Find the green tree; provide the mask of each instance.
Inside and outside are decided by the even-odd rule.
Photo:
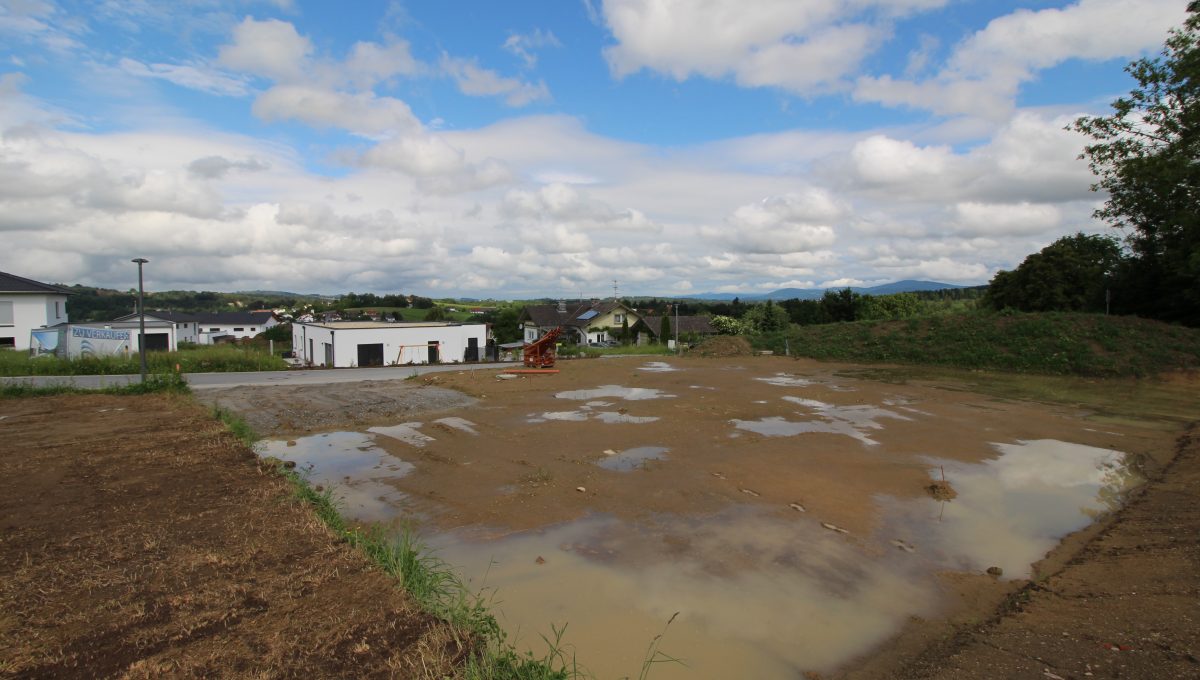
[[[1077,234],[1057,240],[1039,252],[1028,256],[1015,271],[999,271],[992,280],[984,297],[984,305],[998,310],[1008,308],[1026,311],[1072,311],[1103,312],[1106,308],[1106,294],[1113,286],[1115,277],[1120,270],[1124,259],[1119,243],[1111,236]]]
[[[1200,162],[1200,28],[1200,2],[1189,2],[1185,24],[1171,31],[1160,56],[1133,61],[1126,69],[1139,84],[1129,95],[1112,102],[1114,112],[1108,116],[1084,116],[1075,121],[1072,127],[1097,141],[1085,147],[1083,155],[1099,179],[1092,190],[1108,192],[1108,200],[1094,215],[1114,226],[1131,229],[1127,241],[1133,255],[1122,283],[1122,310],[1200,326]]]
[[[827,290],[820,301],[825,317],[830,322],[846,322],[856,320],[856,315],[861,295],[848,288],[837,291]]]
[[[447,321],[447,314],[442,306],[432,306],[427,311],[424,318],[425,321]]]
[[[670,311],[668,307],[667,313],[662,317],[659,332],[659,339],[660,343],[665,344],[671,339],[671,330]]]
[[[742,321],[729,316],[719,315],[715,315],[710,318],[710,324],[720,335],[737,335],[747,333],[749,329]]]
[[[787,329],[790,322],[790,317],[785,309],[776,305],[769,299],[763,304],[752,306],[743,316],[742,321],[756,332],[761,333],[769,333]]]

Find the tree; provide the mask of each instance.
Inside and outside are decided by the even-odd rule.
[[[427,311],[424,318],[425,321],[443,321],[447,320],[447,315],[444,309],[440,306],[432,306]]]
[[[623,316],[621,331],[621,342],[624,344],[630,344],[630,330],[628,320],[628,316],[627,314]]]
[[[756,332],[761,333],[769,333],[787,329],[790,322],[790,318],[786,310],[776,305],[769,299],[763,304],[752,306],[743,316],[742,321]]]
[[[861,295],[848,288],[838,291],[826,290],[820,302],[827,319],[831,322],[847,322],[856,320],[856,313]]]
[[[739,335],[749,332],[749,328],[742,321],[729,316],[719,315],[714,315],[709,320],[710,324],[720,335]]]
[[[1200,2],[1190,2],[1184,25],[1171,31],[1159,57],[1134,60],[1126,69],[1139,85],[1127,96],[1114,101],[1111,116],[1084,116],[1075,121],[1072,127],[1097,141],[1085,147],[1081,158],[1087,158],[1098,179],[1092,190],[1108,192],[1108,200],[1094,215],[1116,227],[1133,229],[1126,239],[1133,255],[1122,283],[1129,311],[1168,320],[1200,326],[1200,162],[1200,29]]]
[[[659,339],[661,343],[665,344],[672,338],[670,337],[671,331],[670,308],[667,308],[667,312],[662,318],[659,331]]]
[[[993,278],[984,297],[984,304],[996,310],[1010,308],[1025,311],[1069,311],[1102,312],[1106,311],[1106,298],[1123,263],[1124,257],[1118,242],[1111,236],[1078,234],[1061,238],[1037,253],[1030,255],[1013,272],[1001,271]]]

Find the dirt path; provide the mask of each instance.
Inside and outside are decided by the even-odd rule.
[[[1163,678],[1200,678],[1200,427],[1194,426],[1179,440],[1176,457],[1058,572],[1044,580],[1032,582],[1008,601],[995,618],[982,625],[967,627],[933,645],[912,662],[886,675],[895,678],[927,678],[941,680],[1010,678],[1052,679],[1121,678],[1156,680]]]
[[[97,677],[441,677],[461,655],[447,627],[415,609],[389,578],[371,568],[360,555],[334,540],[306,508],[290,500],[286,482],[258,469],[254,456],[191,401],[167,397],[66,396],[0,401],[0,461],[6,474],[0,477],[0,676],[28,678]]]

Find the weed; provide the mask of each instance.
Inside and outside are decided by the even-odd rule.
[[[178,369],[182,372],[217,372],[285,370],[287,365],[282,358],[254,348],[228,346],[206,346],[172,352],[147,352],[148,369],[154,373],[164,373]],[[140,373],[139,355],[86,356],[72,359],[54,356],[33,357],[24,352],[0,351],[0,375],[9,376],[43,375],[123,375]]]
[[[40,386],[36,386],[21,382],[4,383],[0,388],[0,398],[19,398],[68,394],[84,394],[93,393],[117,395],[131,395],[157,393],[172,393],[181,394],[191,392],[188,384],[180,375],[173,372],[148,375],[145,382],[132,382],[127,384],[94,389],[81,388],[66,382]]]
[[[212,416],[223,423],[230,432],[247,446],[252,448],[259,438],[247,422],[238,414],[222,407],[218,404],[214,404],[210,410]]]

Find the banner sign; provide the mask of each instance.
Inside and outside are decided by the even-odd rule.
[[[132,351],[131,339],[132,335],[131,331],[111,329],[72,326],[68,339],[68,354],[72,357],[95,355],[110,355],[126,353]]]
[[[30,346],[35,356],[47,354],[54,354],[60,345],[61,331],[57,330],[35,330],[31,332],[31,341]]]

